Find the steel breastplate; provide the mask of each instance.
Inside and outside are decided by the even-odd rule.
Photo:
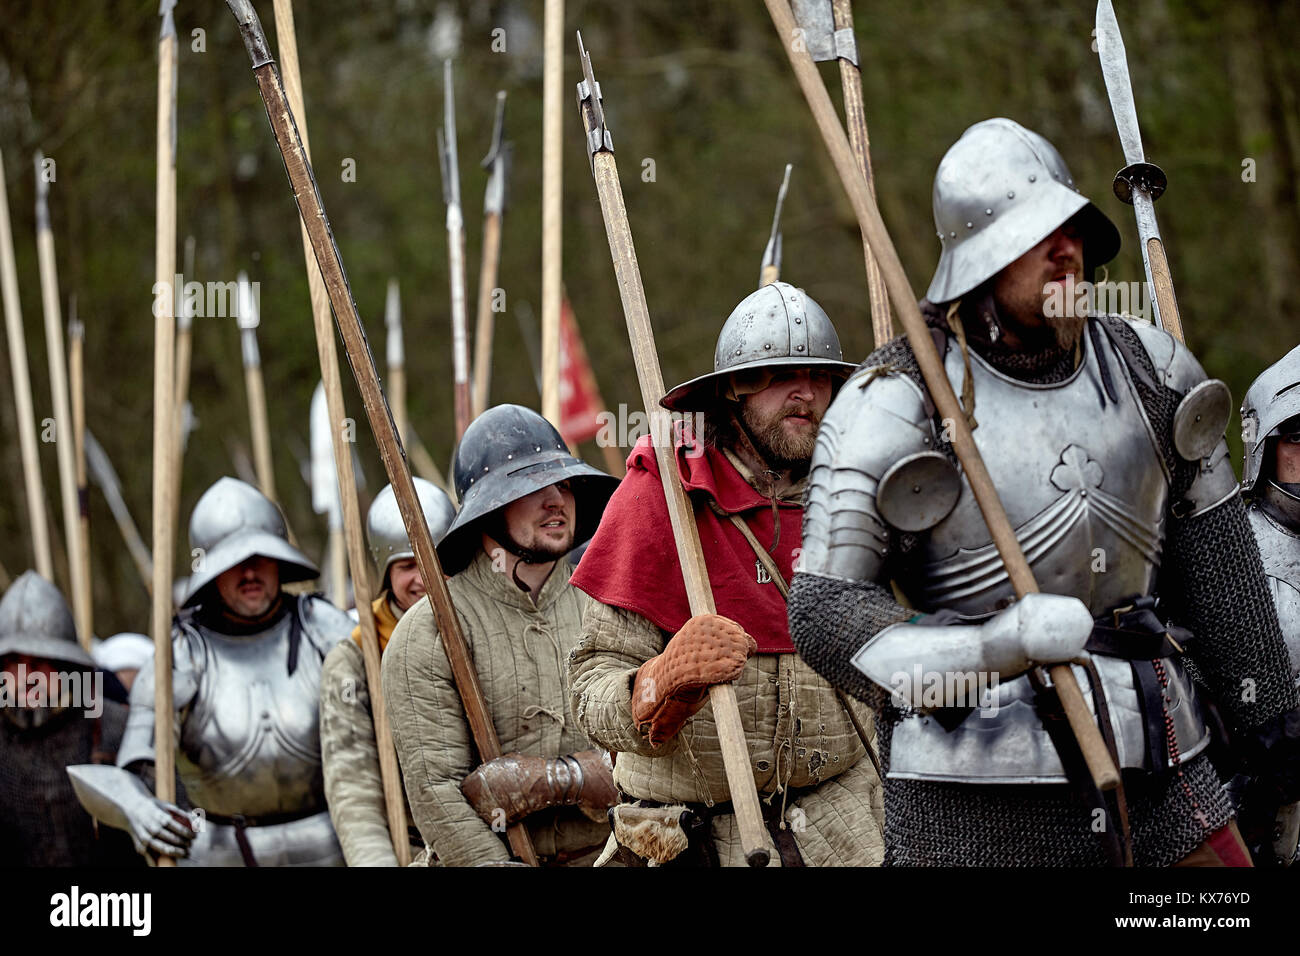
[[[1085,334],[1084,359],[1071,377],[1053,385],[1030,385],[1002,375],[972,351],[970,355],[978,427],[972,433],[1041,590],[1078,597],[1098,616],[1132,595],[1150,594],[1159,567],[1170,486],[1164,465],[1124,363],[1107,340],[1101,347],[1119,402],[1106,399],[1097,355]],[[1015,599],[1015,593],[968,485],[964,483],[954,511],[922,537],[920,556],[900,585],[919,609],[950,608],[970,617],[984,617]],[[960,350],[950,346],[944,366],[959,395],[964,374]]]
[[[1004,375],[970,352],[978,428],[972,433],[1041,590],[1076,596],[1097,616],[1120,605],[1126,598],[1152,593],[1160,562],[1170,484],[1156,441],[1124,362],[1104,336],[1100,357],[1085,333],[1082,362],[1070,378],[1052,385],[1031,385]],[[933,718],[915,712],[897,723],[891,743],[890,778],[978,783],[1045,783],[1066,781],[1064,767],[1033,705],[1034,693],[1026,674],[996,684],[988,707],[975,709],[951,732]],[[920,557],[900,586],[919,609],[951,608],[972,619],[984,618],[1013,601],[1016,595],[968,486],[964,481],[956,507],[920,540]],[[1129,660],[1093,656],[1110,713],[1121,767],[1160,770],[1151,766],[1140,692]],[[1190,679],[1178,660],[1166,659],[1165,709],[1172,721],[1179,760],[1185,761],[1205,750],[1210,738]],[[950,347],[944,366],[959,395],[965,374],[960,349]],[[1072,667],[1090,709],[1097,710],[1086,670]],[[1098,360],[1105,362],[1118,402],[1108,398]]]
[[[192,804],[216,814],[253,816],[311,811],[324,808],[319,732],[319,695],[321,659],[307,633],[301,635],[295,671],[291,676],[287,668],[291,627],[298,612],[296,605],[267,631],[243,637],[221,634],[191,621],[181,625],[202,643],[204,664],[195,697],[184,716],[177,765]]]
[[[1292,676],[1300,687],[1300,534],[1286,527],[1253,503],[1247,513],[1258,544],[1264,569],[1276,609],[1281,630],[1287,647]]]

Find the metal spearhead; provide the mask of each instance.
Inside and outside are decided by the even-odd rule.
[[[396,278],[389,278],[385,308],[386,350],[387,365],[391,369],[403,368],[404,364],[404,348],[399,284]]]
[[[594,155],[602,150],[613,153],[612,135],[606,126],[602,103],[602,96],[599,84],[595,80],[589,55],[583,44],[580,31],[577,31],[577,42],[584,79],[577,84],[577,99],[580,113],[587,124],[589,159],[594,175]],[[584,110],[584,106],[589,107],[591,112],[589,121]]]
[[[504,139],[504,122],[506,99],[506,91],[498,91],[496,95],[496,108],[491,146],[481,165],[490,170],[484,201],[484,215],[503,214],[508,196],[508,180],[509,168],[512,157],[512,144]]]
[[[780,230],[780,219],[792,169],[792,164],[786,163],[782,183],[779,189],[770,238],[765,248],[760,269],[760,288],[765,282],[765,277],[767,270],[772,269],[779,275],[782,258],[782,238]]]
[[[444,200],[448,207],[460,207],[460,192],[452,67],[451,60],[444,60],[444,120],[443,129],[437,132],[437,139],[442,177]]]
[[[310,462],[312,506],[315,513],[328,515],[328,527],[333,531],[342,527],[341,501],[338,478],[335,464],[328,407],[323,382],[319,382],[313,393],[310,409]]]
[[[253,293],[251,285],[245,272],[240,271],[237,278],[238,286],[237,322],[240,329],[243,360],[245,368],[252,368],[260,366],[260,355],[256,332],[260,322],[256,298]]]
[[[69,341],[79,340],[84,342],[84,325],[79,319],[77,313],[77,297],[75,293],[69,296],[69,315],[67,323]]]
[[[858,63],[855,34],[851,26],[836,31],[831,0],[791,0],[792,12],[802,35],[802,44],[816,63],[844,58],[857,67]]]
[[[34,161],[36,176],[36,194],[35,213],[38,232],[49,229],[50,223],[48,204],[49,184],[44,175],[44,168],[45,158],[42,152],[38,150],[34,155]]]

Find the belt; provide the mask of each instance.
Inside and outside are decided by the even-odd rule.
[[[205,820],[234,827],[236,842],[245,866],[250,867],[259,866],[245,832],[248,827],[262,827],[288,823],[314,816],[323,811],[317,809],[256,816],[237,814],[230,816],[209,813],[205,813]]]
[[[638,803],[645,806],[656,807],[681,805],[686,807],[688,812],[694,819],[690,821],[683,820],[683,828],[687,831],[691,847],[704,862],[696,865],[719,866],[716,849],[708,835],[708,823],[715,817],[736,813],[732,801],[723,801],[710,805],[699,803],[666,803],[645,799],[637,799]],[[765,825],[780,855],[783,867],[804,867],[805,865],[792,832],[784,823],[780,806],[759,800],[760,808]],[[797,799],[804,794],[810,792],[814,788],[788,788],[787,800]],[[704,847],[696,848],[696,842],[703,837]]]

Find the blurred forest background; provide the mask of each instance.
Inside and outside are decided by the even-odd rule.
[[[763,5],[755,1],[566,2],[563,277],[607,406],[637,408],[640,397],[572,88],[581,75],[571,31],[581,29],[601,85],[667,383],[711,369],[714,336],[732,307],[754,287],[784,163],[795,165],[784,215],[784,278],[805,288],[835,319],[848,359],[861,360],[872,348],[863,261],[856,224]],[[540,320],[542,0],[300,0],[296,7],[298,41],[317,178],[382,375],[384,287],[391,276],[401,281],[411,422],[444,471],[452,452],[452,397],[446,237],[435,133],[442,120],[442,69],[430,43],[439,6],[458,15],[462,33],[455,74],[472,324],[482,226],[481,204],[496,90],[508,90],[507,133],[515,147],[499,279],[508,309],[497,317],[492,401],[539,406],[527,342]],[[118,468],[126,501],[148,541],[150,519],[157,0],[0,0],[0,126],[37,420],[52,416],[35,247],[33,152],[40,149],[58,165],[50,197],[62,300],[75,294],[86,329],[87,422]],[[1251,379],[1300,340],[1289,300],[1300,241],[1300,38],[1295,3],[1282,0],[1114,0],[1126,44],[1147,157],[1168,172],[1170,188],[1157,207],[1191,348],[1239,401]],[[924,292],[939,251],[929,213],[932,175],[942,154],[970,123],[1005,114],[1044,134],[1062,150],[1081,189],[1115,220],[1126,242],[1109,275],[1120,282],[1143,279],[1132,212],[1111,195],[1111,177],[1124,163],[1093,45],[1093,0],[858,0],[854,7],[879,204],[915,291]],[[295,206],[233,18],[221,0],[182,0],[175,12],[179,35],[178,246],[193,235],[198,253],[191,280],[230,282],[241,268],[261,284],[261,343],[278,488],[289,520],[310,555],[322,559],[327,536],[302,477],[310,397],[319,377]],[[233,319],[195,319],[191,398],[199,423],[185,453],[177,573],[193,502],[221,474],[238,474],[251,446],[237,329]],[[99,490],[90,489],[96,633],[148,629],[148,601]],[[0,561],[11,576],[32,565],[8,357],[0,363]],[[386,481],[350,375],[343,373],[369,500]],[[67,582],[54,447],[40,446],[61,585]],[[839,103],[838,68],[823,63],[823,77]],[[270,1],[255,3],[276,49]],[[492,52],[494,29],[504,29],[505,52]],[[346,161],[355,160],[355,182],[342,181]]]

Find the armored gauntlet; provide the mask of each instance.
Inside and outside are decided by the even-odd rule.
[[[617,802],[617,792],[613,782],[611,759],[606,751],[589,750],[554,758],[528,756],[518,753],[507,754],[483,764],[466,777],[460,788],[478,815],[490,824],[512,824],[538,811],[557,806],[577,806],[590,819],[602,821],[609,807]]]
[[[756,648],[756,642],[738,623],[719,615],[704,614],[693,617],[674,635],[661,654],[644,663],[637,671],[632,690],[632,716],[639,730],[646,733],[652,746],[656,746],[673,737],[693,714],[704,705],[709,686],[733,681],[740,675],[749,656]]]

